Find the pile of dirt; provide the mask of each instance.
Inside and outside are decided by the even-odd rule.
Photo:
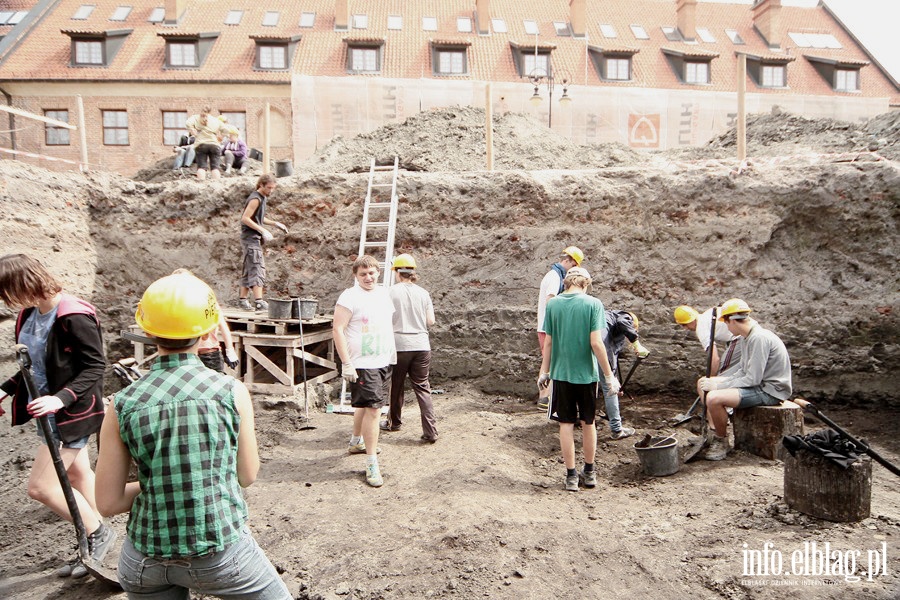
[[[156,183],[196,178],[196,165],[179,169],[173,169],[174,158],[170,157],[158,160],[140,170],[131,178],[136,181]],[[262,162],[247,158],[245,162],[248,167],[243,175],[235,170],[228,174],[223,173],[222,177],[248,177],[257,178],[262,172]]]
[[[411,171],[446,172],[482,171],[486,169],[485,110],[473,107],[450,107],[421,112],[399,123],[388,124],[371,132],[348,139],[339,136],[298,166],[299,171],[313,173],[343,173],[368,171],[371,157],[375,157],[379,164],[392,164],[394,156],[398,156],[401,168]],[[495,160],[494,168],[498,170],[589,169],[638,163],[640,155],[623,144],[615,143],[581,146],[556,133],[529,116],[517,113],[508,113],[493,117]]]

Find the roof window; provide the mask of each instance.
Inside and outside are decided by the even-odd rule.
[[[152,23],[159,23],[163,21],[165,17],[165,7],[158,7],[153,9],[149,18],[148,17],[148,21]]]
[[[508,29],[504,19],[497,18],[493,18],[491,21],[492,28],[495,33],[507,33]]]
[[[741,45],[745,44],[745,42],[737,31],[733,29],[725,29],[725,32],[733,44],[737,45]]]
[[[572,36],[571,31],[567,22],[560,22],[554,21],[553,23],[557,36],[563,37]]]
[[[438,27],[437,26],[437,17],[422,17],[422,29],[425,31],[437,31]]]
[[[531,35],[539,35],[539,29],[536,21],[532,20],[524,20],[523,23],[525,30],[526,34]]]
[[[457,17],[457,28],[458,32],[467,33],[472,32],[472,22],[471,18],[467,17]]]
[[[711,33],[708,28],[696,28],[696,33],[700,40],[706,43],[715,43],[716,41],[715,37]]]
[[[366,14],[354,14],[352,17],[353,29],[367,29],[368,25],[368,18]]]
[[[646,31],[643,26],[639,25],[631,24],[630,28],[635,38],[641,40],[649,40],[650,38],[649,34]]]
[[[132,10],[132,6],[118,6],[113,13],[109,20],[112,21],[125,21],[129,15]]]
[[[5,22],[6,25],[14,25],[20,23],[28,13],[28,11],[19,11],[14,13],[11,13],[11,15]]]
[[[229,25],[239,25],[243,17],[244,11],[240,10],[229,10],[225,19],[224,24]]]
[[[681,34],[677,28],[668,26],[664,26],[660,28],[668,41],[683,41]]]
[[[602,34],[605,38],[612,39],[617,37],[617,33],[615,28],[610,24],[600,24],[600,29]]]
[[[801,33],[795,32],[789,32],[788,35],[798,47],[803,47],[839,49],[843,47],[833,35],[829,34]]]
[[[388,30],[402,30],[402,16],[390,15],[389,14],[387,24]]]
[[[86,20],[91,14],[96,7],[93,5],[81,5],[72,17],[73,20]]]
[[[277,11],[266,11],[262,21],[262,25],[272,27],[277,26],[280,18],[280,13]]]

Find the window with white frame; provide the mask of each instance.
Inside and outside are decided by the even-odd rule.
[[[163,144],[169,146],[176,146],[180,141],[181,136],[186,132],[187,111],[162,111],[163,137]]]
[[[435,50],[436,63],[435,73],[443,75],[459,75],[467,73],[466,56],[466,50],[462,48],[439,48]]]
[[[79,65],[104,65],[103,54],[103,41],[99,40],[74,40],[74,64]]]
[[[786,84],[786,71],[784,65],[769,65],[761,64],[760,81],[762,87],[784,87]]]
[[[128,115],[127,111],[121,110],[102,110],[103,141],[104,145],[129,145]]]
[[[350,47],[349,64],[349,70],[356,72],[375,72],[379,71],[379,47]]]
[[[859,73],[857,70],[847,69],[835,69],[834,74],[834,91],[855,91],[859,90]]]
[[[705,62],[691,61],[685,61],[684,66],[684,79],[686,83],[697,84],[701,84],[709,83],[709,63]]]
[[[631,57],[609,57],[605,59],[605,79],[619,81],[627,81],[631,79]]]
[[[197,43],[184,41],[173,41],[168,43],[168,65],[174,67],[193,67],[198,65],[198,52]]]
[[[62,127],[58,127],[48,123],[45,127],[45,145],[70,145],[70,130]],[[44,116],[48,118],[67,123],[69,122],[69,110],[44,110]]]
[[[522,55],[522,75],[527,77],[532,76],[543,77],[549,75],[549,54],[540,54],[526,53]]]
[[[287,68],[287,55],[288,49],[287,44],[258,44],[258,65],[260,69],[269,70],[282,70]]]

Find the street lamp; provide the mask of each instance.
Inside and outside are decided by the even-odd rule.
[[[553,92],[556,84],[559,83],[562,87],[562,95],[559,99],[560,104],[567,104],[571,102],[571,98],[568,94],[568,87],[571,83],[571,75],[565,70],[560,70],[554,74],[547,74],[544,69],[537,68],[527,75],[534,89],[533,95],[531,96],[530,101],[534,106],[539,106],[543,100],[540,94],[540,86],[542,83],[546,85],[548,90],[549,102],[548,127],[552,127],[552,104]]]

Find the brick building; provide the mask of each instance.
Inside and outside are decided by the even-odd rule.
[[[432,108],[451,105],[485,106],[487,81],[491,83],[491,103],[495,113],[512,110],[530,113],[579,143],[619,141],[636,148],[660,149],[699,144],[734,124],[739,56],[747,57],[747,111],[762,112],[776,105],[805,116],[860,120],[900,105],[899,86],[825,7],[782,6],[781,0],[757,0],[753,5],[679,0],[272,0],[257,3],[243,0],[10,0],[0,3],[0,91],[8,105],[76,125],[82,100],[89,165],[129,173],[171,153],[186,118],[207,104],[228,117],[251,146],[262,147],[263,107],[270,104],[270,158],[304,159],[335,136],[351,136]],[[82,133],[10,115],[0,147],[21,151],[16,157],[52,168],[73,168],[80,158]],[[24,156],[26,152],[73,162],[53,162]]]

